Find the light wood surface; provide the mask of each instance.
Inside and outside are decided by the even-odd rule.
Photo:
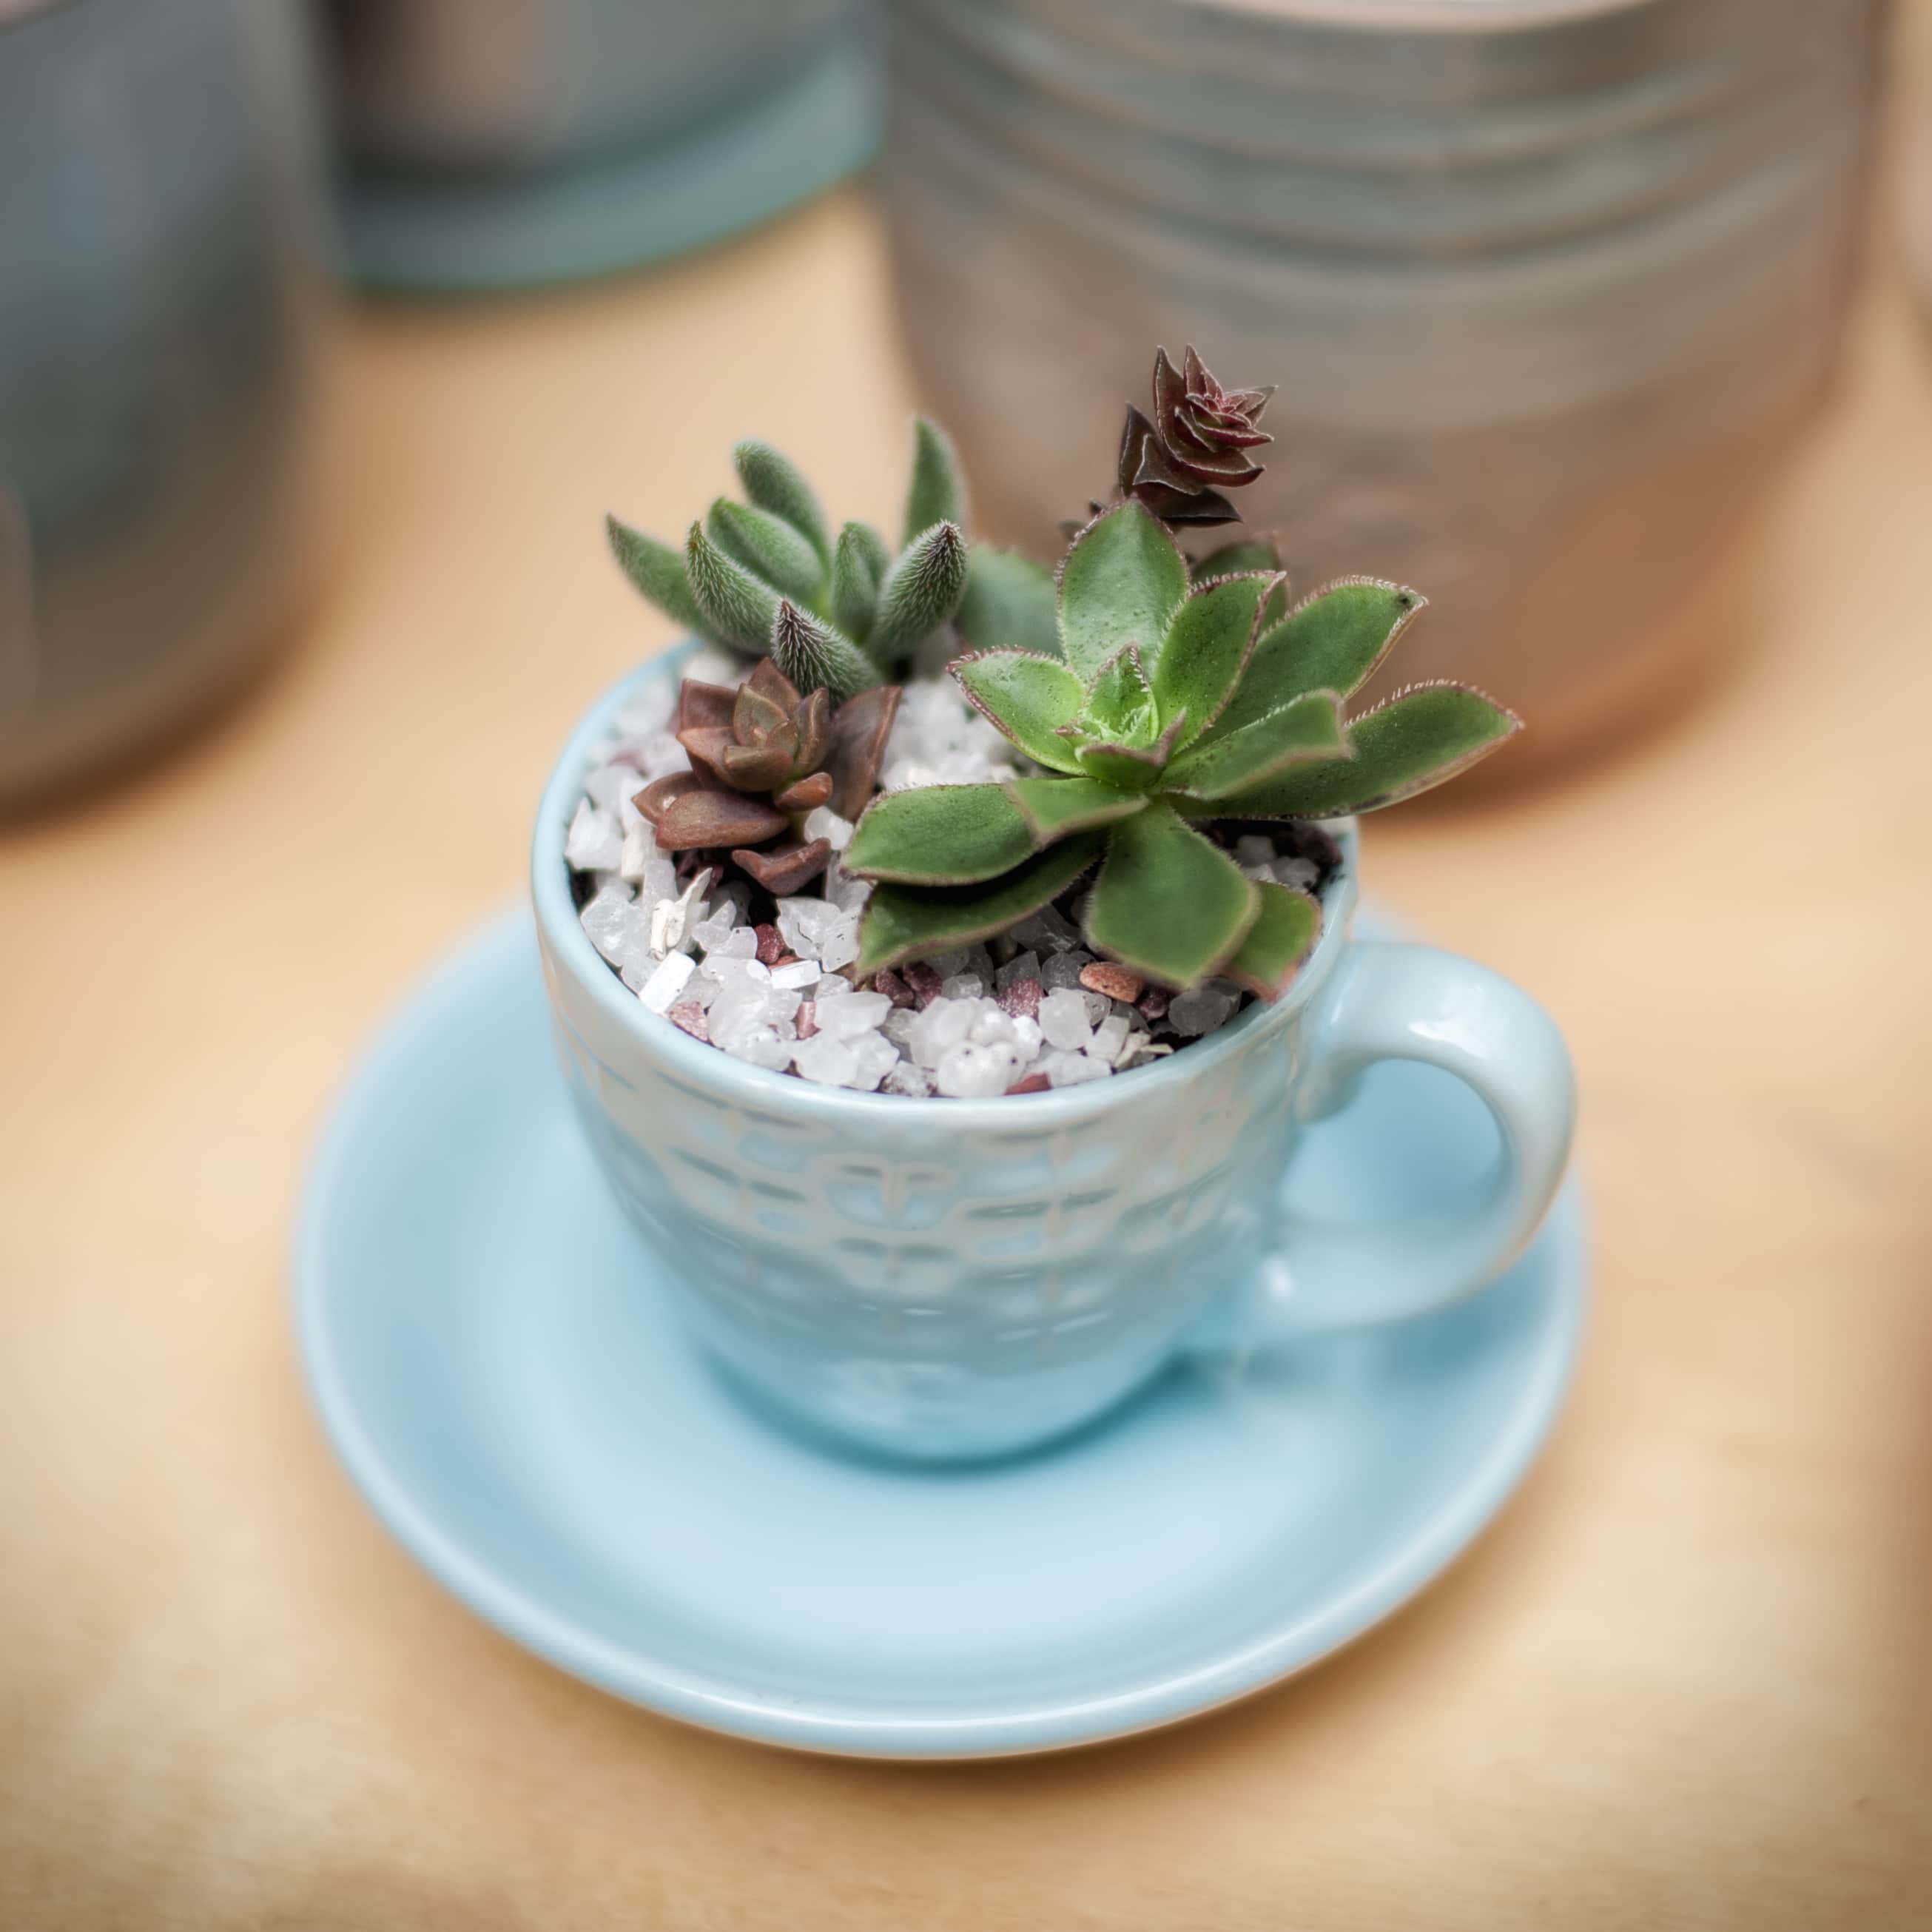
[[[1900,1928],[1932,1926],[1932,766],[1924,733],[1932,697],[1932,352],[1880,250],[1840,394],[1751,548],[1750,653],[1679,719],[1558,787],[1376,823],[1370,886],[1430,933],[1511,973],[1558,1016],[1580,1062],[1600,1288],[1581,1379],[1549,1453],[1497,1528],[1448,1579],[1387,1628],[1306,1680],[1180,1731],[1070,1757],[968,1769],[891,1769],[781,1756],[658,1721],[559,1676],[473,1622],[386,1540],[333,1465],[300,1390],[284,1306],[290,1216],[313,1136],[369,1024],[438,950],[519,887],[526,817],[554,745],[592,693],[667,636],[604,561],[598,521],[607,506],[666,530],[726,479],[730,439],[754,428],[803,458],[841,513],[884,514],[896,496],[910,403],[866,206],[845,194],[758,238],[662,275],[506,308],[376,313],[354,333],[355,418],[338,570],[284,665],[241,709],[174,760],[0,845],[0,1924],[28,1932],[791,1928],[1277,1929]]]

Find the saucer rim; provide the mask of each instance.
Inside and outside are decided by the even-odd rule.
[[[478,1558],[412,1495],[364,1427],[355,1382],[335,1350],[331,1318],[330,1207],[344,1193],[362,1136],[413,1050],[414,1034],[428,1015],[472,980],[492,976],[506,951],[537,949],[528,909],[517,904],[472,926],[419,972],[388,1008],[333,1098],[304,1183],[296,1223],[290,1288],[302,1372],[327,1440],[354,1486],[390,1536],[441,1586],[497,1632],[567,1674],[656,1714],[750,1742],[832,1756],[933,1763],[1030,1756],[1142,1735],[1226,1708],[1322,1664],[1402,1610],[1460,1560],[1516,1491],[1548,1437],[1569,1391],[1585,1329],[1589,1288],[1588,1237],[1580,1184],[1574,1167],[1528,1252],[1553,1244],[1552,1309],[1533,1369],[1516,1393],[1509,1424],[1423,1532],[1348,1594],[1232,1652],[1098,1696],[1038,1701],[991,1714],[888,1715],[831,1700],[752,1695],[724,1678],[656,1661],[637,1649],[588,1632]]]

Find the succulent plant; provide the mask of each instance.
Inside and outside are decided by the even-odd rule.
[[[1240,514],[1223,492],[1252,483],[1264,472],[1250,452],[1273,440],[1257,424],[1274,388],[1225,390],[1208,370],[1190,344],[1178,370],[1163,348],[1157,350],[1153,380],[1153,418],[1130,405],[1126,413],[1117,477],[1123,496],[1142,503],[1156,518],[1171,525],[1208,526],[1238,521]]]
[[[1484,755],[1518,728],[1515,717],[1474,690],[1448,682],[1412,687],[1348,722],[1342,710],[1426,602],[1414,591],[1364,578],[1334,583],[1290,609],[1278,571],[1190,569],[1172,536],[1141,500],[1131,499],[1100,514],[1073,542],[1060,568],[1057,614],[1059,655],[1010,647],[975,652],[952,668],[964,694],[1043,774],[996,784],[938,786],[884,795],[865,812],[843,860],[848,870],[878,882],[862,926],[860,970],[866,973],[988,938],[1055,900],[1097,866],[1081,916],[1093,949],[1170,988],[1222,973],[1267,998],[1285,987],[1319,931],[1319,904],[1307,893],[1252,880],[1203,827],[1232,823],[1332,818],[1376,809],[1429,789]]]
[[[872,524],[848,520],[832,538],[812,486],[786,458],[760,441],[740,442],[733,454],[747,502],[718,497],[703,519],[691,524],[682,551],[610,517],[606,522],[613,552],[635,587],[686,629],[744,656],[770,656],[801,693],[825,690],[839,700],[874,686],[970,604],[969,634],[985,631],[1024,585],[1036,611],[1052,582],[1039,567],[995,551],[976,574],[964,532],[965,495],[952,448],[940,430],[919,420],[900,547],[895,554]]]
[[[692,768],[658,779],[638,794],[634,801],[664,851],[720,848],[746,874],[778,897],[794,895],[824,872],[833,849],[826,838],[804,835],[808,814],[823,807],[846,819],[856,818],[871,798],[900,694],[898,686],[872,686],[834,708],[826,689],[804,694],[767,658],[738,688],[687,678],[680,687],[676,730]]]

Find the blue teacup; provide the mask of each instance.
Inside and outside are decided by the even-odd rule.
[[[1473,1292],[1503,1270],[1534,1235],[1562,1180],[1572,1132],[1574,1084],[1556,1025],[1526,994],[1474,963],[1427,947],[1355,940],[1357,846],[1352,827],[1342,832],[1346,861],[1328,889],[1324,934],[1287,994],[1152,1066],[1059,1091],[977,1101],[855,1094],[763,1070],[692,1038],[645,1009],[607,966],[580,927],[561,850],[594,744],[643,680],[674,674],[662,660],[607,694],[566,745],[544,793],[534,835],[533,892],[546,982],[562,1063],[599,1163],[658,1262],[676,1281],[694,1332],[738,1381],[795,1421],[878,1451],[922,1460],[987,1457],[1041,1443],[1100,1416],[1190,1348],[1285,1344],[1308,1329],[1411,1318]],[[1304,1127],[1339,1107],[1362,1070],[1381,1059],[1418,1060],[1456,1075],[1485,1102],[1500,1130],[1501,1156],[1486,1187],[1457,1214],[1368,1227],[1306,1224],[1284,1213],[1281,1180]]]

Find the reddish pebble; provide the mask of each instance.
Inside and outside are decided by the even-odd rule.
[[[693,1000],[675,1004],[669,1009],[667,1017],[676,1026],[699,1041],[710,1043],[706,1015],[704,1008]]]
[[[1000,1007],[1010,1016],[1037,1018],[1042,995],[1042,983],[1037,980],[1029,977],[1013,980],[996,994]]]
[[[881,969],[874,977],[874,989],[886,994],[895,1009],[902,1009],[914,1006],[916,1003],[916,995],[902,977],[890,968]]]
[[[1142,978],[1124,967],[1114,962],[1096,962],[1083,968],[1078,976],[1082,986],[1110,999],[1132,1004],[1141,998],[1146,983]]]
[[[787,952],[788,949],[777,926],[769,923],[760,923],[754,927],[757,940],[756,958],[769,968],[776,966]]]
[[[1158,987],[1148,987],[1137,1002],[1138,1010],[1145,1018],[1151,1021],[1161,1019],[1167,1015],[1172,996],[1167,989]]]
[[[1028,1075],[1005,1090],[1008,1096],[1025,1094],[1048,1090],[1051,1084],[1048,1077],[1043,1073],[1036,1072]],[[1024,983],[1038,985],[1034,981]]]
[[[796,1037],[801,1040],[811,1037],[818,1031],[815,1015],[815,1001],[807,1000],[801,1002],[796,1012],[795,1024]]]
[[[920,1006],[924,1008],[940,994],[943,982],[940,976],[929,965],[922,961],[909,962],[902,970],[902,976],[914,995]]]

